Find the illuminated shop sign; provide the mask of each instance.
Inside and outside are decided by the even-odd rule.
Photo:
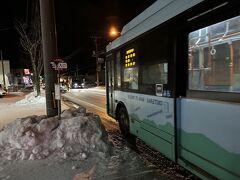
[[[26,75],[30,75],[30,70],[28,69],[24,69],[24,74]]]
[[[128,49],[125,53],[125,68],[127,68],[132,67],[136,65],[136,53],[134,48],[130,48],[132,49]]]

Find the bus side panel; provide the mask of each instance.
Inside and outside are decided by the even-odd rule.
[[[174,150],[174,114],[173,99],[147,95],[140,94],[134,93],[130,93],[118,91],[117,93],[115,90],[115,99],[124,103],[127,109],[130,119],[130,132],[140,138],[153,148],[159,151],[164,154],[171,159],[174,160],[175,155]]]
[[[180,150],[179,154],[181,159],[194,165],[204,170],[214,176],[223,179],[240,179],[240,145],[239,141],[240,133],[240,104],[232,104],[224,102],[190,99],[178,99],[178,115],[179,131],[178,131]]]
[[[154,128],[150,126],[146,126],[148,125],[144,123],[140,123],[141,126],[137,134],[134,135],[136,135],[145,142],[149,145],[154,149],[160,152],[170,159],[174,161],[175,161],[174,140],[174,136],[168,134],[158,129],[154,129]],[[135,126],[135,124],[131,126],[134,128]],[[137,130],[136,127],[135,130]],[[134,131],[133,129],[132,131]]]

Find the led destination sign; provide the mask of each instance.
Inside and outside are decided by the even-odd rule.
[[[134,48],[132,48],[128,50],[125,52],[125,68],[127,68],[132,67],[136,65],[136,53]]]

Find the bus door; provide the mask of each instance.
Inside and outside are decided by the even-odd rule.
[[[240,58],[240,27],[238,22],[240,22],[240,16],[236,16],[225,20],[221,20],[216,23],[187,32],[186,39],[182,40],[185,49],[179,46],[184,53],[177,55],[177,69],[177,82],[180,82],[176,86],[178,90],[177,99],[178,151],[179,163],[184,166],[187,167],[200,174],[209,175],[222,179],[240,179],[240,145],[239,141],[240,133],[240,70],[239,66]],[[181,87],[185,87],[185,93],[183,88]]]
[[[106,74],[107,78],[107,89],[106,87],[107,91],[107,113],[111,115],[112,116],[114,116],[114,93],[113,95],[114,91],[114,55],[112,54],[108,54],[106,58],[107,58],[106,64],[107,68]]]

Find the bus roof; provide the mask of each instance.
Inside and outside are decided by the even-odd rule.
[[[120,46],[142,34],[161,24],[174,17],[188,9],[205,0],[158,0],[150,6],[140,14],[124,26],[121,32],[121,36],[119,37],[115,40],[109,43],[106,48],[107,52]]]

